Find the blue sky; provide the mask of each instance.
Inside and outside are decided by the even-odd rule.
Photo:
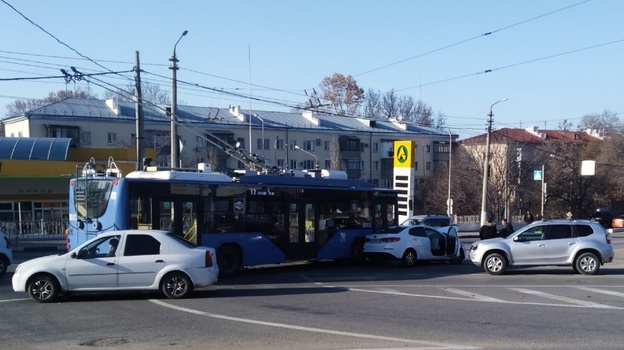
[[[392,89],[400,96],[411,96],[447,116],[447,127],[461,139],[484,133],[490,105],[503,98],[510,99],[494,107],[494,128],[538,126],[553,130],[565,118],[576,126],[583,116],[609,110],[624,119],[624,0],[535,0],[513,1],[474,0],[438,0],[248,1],[156,1],[0,0],[0,21],[3,25],[0,45],[0,116],[6,115],[5,106],[17,99],[43,98],[50,92],[75,87],[60,78],[30,81],[6,79],[60,75],[60,69],[74,66],[84,73],[115,71],[133,70],[135,51],[139,51],[144,80],[161,85],[161,89],[170,91],[171,72],[168,68],[174,45],[184,30],[189,32],[178,44],[176,51],[179,62],[178,104],[223,107],[239,104],[243,109],[288,111],[291,106],[307,101],[303,90],[317,89],[322,79],[335,73],[354,76],[360,87],[384,93]],[[90,85],[94,93],[103,96],[103,86],[124,86],[132,83],[132,72],[123,76],[108,75],[99,77],[99,82]]]

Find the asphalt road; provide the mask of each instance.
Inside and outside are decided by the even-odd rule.
[[[582,349],[621,349],[624,339],[622,330],[624,311],[624,238],[615,237],[616,261],[603,267],[598,276],[583,276],[566,267],[547,267],[510,270],[505,276],[490,276],[468,261],[456,266],[443,263],[423,263],[411,269],[387,265],[342,266],[331,264],[312,264],[250,270],[237,277],[221,280],[217,285],[196,291],[190,299],[171,301],[155,293],[93,294],[71,295],[54,304],[38,304],[28,299],[26,293],[12,293],[10,279],[14,266],[0,280],[0,349],[73,349],[89,347],[122,349],[187,348],[236,349]],[[16,254],[16,260],[28,259],[43,253],[23,251]],[[463,242],[467,245],[475,239],[465,238]]]

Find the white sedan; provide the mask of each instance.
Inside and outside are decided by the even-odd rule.
[[[212,285],[218,281],[218,269],[215,258],[215,249],[206,247],[198,247],[179,237],[165,231],[147,230],[124,230],[104,233],[63,254],[43,257],[30,260],[18,265],[12,279],[12,285],[15,292],[27,292],[36,302],[52,302],[61,292],[76,292],[138,290],[161,290],[167,298],[177,299],[187,297],[194,288]]]
[[[421,226],[400,226],[387,228],[366,236],[363,251],[365,258],[376,263],[389,260],[400,260],[404,266],[414,266],[419,260],[436,261],[448,261],[453,264],[460,264],[465,258],[464,249],[457,235],[457,230],[455,226],[440,228]]]

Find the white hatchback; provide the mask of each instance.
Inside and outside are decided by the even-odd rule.
[[[12,285],[15,292],[27,291],[31,298],[38,302],[52,302],[61,292],[143,290],[161,290],[166,297],[174,299],[187,297],[194,288],[212,285],[218,281],[218,268],[215,262],[215,249],[206,247],[198,247],[185,240],[166,231],[146,230],[124,230],[104,233],[63,254],[43,257],[30,260],[18,265],[12,279]]]
[[[435,227],[417,226],[399,226],[387,228],[366,236],[363,252],[365,258],[374,262],[382,262],[388,260],[400,260],[404,266],[414,266],[419,260],[436,261],[448,261],[453,264],[460,264],[465,258],[464,249],[458,237],[456,226],[450,226],[444,229]]]

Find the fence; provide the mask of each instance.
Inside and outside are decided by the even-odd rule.
[[[11,240],[20,240],[53,239],[65,239],[65,231],[67,228],[67,222],[62,220],[57,219],[55,220],[26,220],[11,222],[0,222],[0,230],[4,232]]]

